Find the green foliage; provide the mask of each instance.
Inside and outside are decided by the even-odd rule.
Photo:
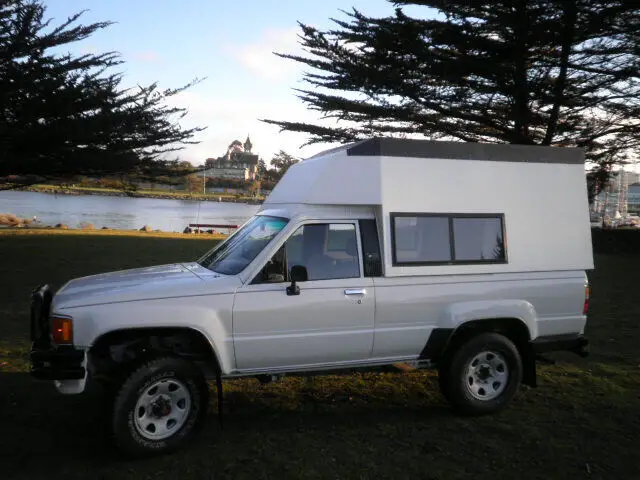
[[[155,180],[157,183],[165,185],[169,185],[173,184],[172,179],[168,176],[164,175],[162,176],[156,177]]]
[[[271,164],[275,170],[279,178],[283,176],[289,168],[300,161],[300,159],[296,158],[282,150],[275,154],[271,161]]]
[[[257,177],[261,182],[261,188],[264,189],[271,190],[291,166],[299,162],[301,160],[293,156],[281,149],[279,152],[275,154],[271,160],[271,168],[267,167],[266,162],[261,159],[258,164],[257,173]]]
[[[268,170],[268,168],[266,165],[265,161],[261,158],[258,163],[257,172],[257,173],[260,178],[264,178]]]
[[[290,167],[300,161],[300,159],[293,156],[282,150],[275,154],[271,161],[272,168],[268,169],[264,166],[261,176],[265,181],[263,184],[263,189],[268,188],[269,184],[275,185],[283,176]]]
[[[193,174],[186,177],[186,187],[187,191],[195,193],[203,193],[204,190],[205,180],[203,177],[196,174]]]
[[[207,178],[207,187],[217,188],[247,189],[251,182],[245,180],[232,178],[214,177],[212,178]]]
[[[54,26],[45,17],[46,9],[41,0],[2,0],[0,4],[0,109],[0,176],[36,174],[42,178],[63,178],[77,174],[100,175],[119,173],[153,174],[159,170],[173,165],[154,162],[166,153],[182,149],[186,144],[197,143],[192,138],[204,128],[182,129],[177,122],[187,114],[185,109],[167,106],[166,101],[198,81],[176,89],[159,89],[156,83],[129,89],[122,87],[122,74],[107,72],[122,63],[115,52],[75,56],[65,52],[70,43],[84,40],[109,26],[109,21],[84,25],[78,23],[81,13],[75,14],[59,26]]]
[[[470,142],[490,142],[583,147],[588,160],[597,166],[596,170],[606,173],[608,165],[624,162],[628,155],[638,151],[640,136],[637,131],[640,114],[640,11],[635,2],[592,0],[527,2],[523,1],[471,2],[467,0],[423,0],[419,1],[391,1],[398,7],[393,14],[383,18],[370,17],[354,9],[327,32],[301,23],[301,44],[308,55],[278,54],[310,68],[304,76],[308,88],[299,90],[299,97],[313,110],[339,122],[331,127],[292,121],[264,120],[285,130],[310,133],[310,142],[349,142],[372,136],[422,135],[431,139],[452,139]],[[413,11],[422,13],[411,17],[402,9],[410,5]]]
[[[272,191],[275,186],[277,182],[276,182],[272,180],[263,180],[265,181],[261,181],[261,189],[264,193],[265,189],[267,191]]]
[[[206,178],[208,188],[223,188],[243,190],[250,190],[254,185],[254,181],[250,180],[244,180],[232,178],[213,177],[213,178]],[[259,180],[261,184],[260,188],[262,191],[267,190],[272,190],[275,185],[275,182],[268,180]]]

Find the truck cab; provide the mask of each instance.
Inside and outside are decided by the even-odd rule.
[[[45,284],[32,293],[32,375],[53,381],[62,394],[82,393],[89,378],[102,382],[113,401],[113,435],[119,447],[132,454],[164,453],[182,446],[205,416],[209,388],[206,379],[216,378],[219,395],[224,378],[254,377],[263,381],[287,375],[313,375],[402,365],[403,369],[437,368],[442,393],[456,411],[474,414],[494,413],[506,407],[522,383],[536,386],[536,357],[545,352],[563,350],[586,356],[588,340],[584,337],[589,295],[587,271],[593,267],[584,162],[581,150],[526,146],[463,144],[374,138],[322,153],[290,168],[256,215],[229,237],[193,262],[133,269],[71,280],[54,294]],[[541,196],[535,179],[548,183],[548,193]]]

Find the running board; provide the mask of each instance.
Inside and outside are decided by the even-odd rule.
[[[429,360],[411,360],[403,362],[401,361],[395,363],[357,367],[349,367],[335,368],[324,370],[320,369],[314,370],[290,371],[286,371],[275,373],[257,373],[252,375],[230,376],[224,378],[254,378],[265,384],[279,380],[285,377],[309,377],[329,375],[352,375],[358,373],[382,373],[405,372],[411,372],[423,369],[433,368],[434,364]]]
[[[419,361],[407,362],[401,362],[393,364],[391,366],[398,370],[406,373],[429,368],[433,368],[433,363],[428,360],[417,360]]]

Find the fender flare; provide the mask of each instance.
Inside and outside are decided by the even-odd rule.
[[[526,328],[528,341],[538,336],[537,315],[532,304],[524,300],[501,300],[499,301],[485,301],[461,302],[452,304],[443,310],[434,328],[431,332],[419,357],[423,359],[436,359],[442,356],[450,342],[461,329],[474,323],[494,321],[504,325],[504,322],[515,322],[516,328]]]

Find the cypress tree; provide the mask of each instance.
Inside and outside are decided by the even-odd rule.
[[[298,90],[298,95],[308,107],[337,122],[332,126],[277,119],[264,119],[284,130],[307,133],[311,142],[349,142],[372,136],[406,136],[465,141],[583,147],[599,178],[605,177],[613,165],[621,163],[638,150],[640,137],[637,133],[640,113],[640,11],[635,2],[620,0],[501,0],[493,2],[471,2],[467,0],[425,0],[421,1],[393,1],[395,12],[387,17],[373,18],[355,9],[345,13],[346,19],[333,19],[335,27],[326,31],[301,23],[301,44],[307,55],[277,54],[308,67],[303,79],[309,87]],[[405,11],[407,7],[424,14],[410,16]]]
[[[79,174],[88,175],[158,171],[171,167],[172,162],[156,162],[163,154],[181,149],[185,144],[196,143],[192,138],[204,128],[182,129],[177,121],[187,113],[184,109],[166,105],[166,100],[195,84],[197,80],[181,88],[161,90],[156,83],[134,88],[122,88],[122,74],[111,71],[123,62],[115,51],[75,56],[64,51],[70,43],[86,39],[97,31],[109,27],[109,21],[82,26],[78,21],[83,12],[77,13],[56,27],[45,17],[46,9],[40,0],[0,0],[0,177],[12,175],[36,175],[42,179],[57,179]]]

